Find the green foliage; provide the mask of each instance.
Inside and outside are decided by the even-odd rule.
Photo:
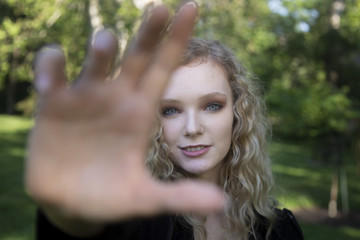
[[[2,43],[0,47],[0,91],[7,91],[7,95],[14,95],[17,102],[24,100],[24,96],[19,96],[19,91],[23,85],[20,84],[21,81],[27,82],[27,86],[31,85],[32,77],[33,79],[32,65],[35,53],[40,47],[47,43],[53,43],[65,45],[64,51],[70,60],[68,66],[68,74],[72,78],[78,74],[82,60],[85,54],[85,50],[80,47],[86,45],[87,38],[89,31],[86,14],[86,5],[87,1],[53,0],[43,0],[39,1],[35,0],[18,1],[12,0],[1,4],[5,12],[0,11],[0,39]],[[27,91],[27,97],[31,93],[31,89],[24,89]],[[31,112],[31,109],[27,109],[26,112]],[[9,106],[11,109],[15,106]],[[29,105],[29,108],[34,107]]]
[[[352,109],[351,101],[347,96],[348,90],[345,86],[341,89],[337,89],[333,87],[324,79],[325,73],[319,71],[317,77],[312,80],[312,75],[306,72],[307,68],[297,67],[296,72],[292,75],[286,74],[281,78],[274,80],[267,94],[267,101],[269,105],[272,120],[276,132],[282,135],[296,137],[318,137],[330,132],[346,132],[349,120],[353,118],[355,113]],[[295,74],[298,74],[297,83],[292,81]]]
[[[196,31],[197,36],[209,39],[216,39],[232,48],[240,59],[247,65],[251,65],[256,67],[254,63],[263,59],[262,53],[268,48],[276,44],[276,35],[271,31],[268,19],[270,11],[267,6],[267,1],[249,1],[241,0],[237,1],[225,0],[220,1],[210,0],[208,1],[200,1],[200,16]]]
[[[112,0],[99,1],[100,5],[101,16],[103,16],[104,26],[109,28],[115,31],[119,35],[128,35],[132,36],[134,33],[134,29],[140,21],[141,17],[141,10],[137,9],[132,0],[116,1]]]
[[[22,115],[28,117],[32,117],[35,113],[35,107],[34,103],[36,102],[36,94],[34,90],[33,89],[27,98],[23,100],[18,102],[15,107],[17,108],[15,109],[23,113],[22,114]]]
[[[353,10],[340,12],[341,26],[337,29],[330,25],[332,1],[326,0],[316,0],[308,1],[300,0],[298,1],[282,1],[288,12],[286,15],[271,18],[276,22],[276,30],[279,42],[274,48],[266,50],[272,54],[273,61],[266,61],[271,65],[266,73],[266,77],[271,79],[270,89],[267,93],[267,100],[270,108],[270,115],[274,121],[275,132],[288,136],[305,137],[316,137],[335,132],[349,134],[349,123],[357,114],[359,84],[354,80],[360,77],[360,68],[355,56],[359,56],[359,44],[353,44],[354,36],[360,36],[356,33],[351,37],[343,35],[344,29],[349,29],[346,22]],[[345,9],[355,9],[359,10],[354,1],[347,1]],[[299,23],[305,23],[308,27],[307,31],[299,30]]]

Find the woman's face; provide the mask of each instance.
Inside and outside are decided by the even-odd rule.
[[[232,92],[225,73],[220,66],[212,61],[206,61],[202,63],[198,61],[194,61],[189,64],[180,67],[172,76],[168,86],[164,93],[160,106],[164,135],[164,141],[169,145],[173,160],[186,171],[193,174],[202,179],[209,181],[218,182],[219,172],[222,161],[230,149],[233,119],[233,101]]]

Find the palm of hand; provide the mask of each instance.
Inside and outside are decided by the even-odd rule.
[[[36,164],[35,174],[38,178],[51,179],[42,194],[51,197],[55,203],[63,204],[71,211],[76,208],[75,214],[80,214],[84,211],[85,217],[110,219],[118,217],[127,216],[127,211],[134,211],[129,208],[130,204],[122,204],[128,208],[120,210],[118,200],[134,202],[133,193],[125,191],[144,192],[144,185],[151,180],[144,167],[144,160],[147,143],[147,133],[150,126],[152,116],[145,106],[147,102],[142,101],[128,93],[122,94],[122,97],[126,96],[127,101],[118,101],[116,92],[109,86],[90,86],[83,93],[76,90],[64,90],[48,101],[42,108],[39,113],[36,125],[30,138],[29,159]],[[117,213],[113,209],[117,209],[122,214]],[[84,206],[85,210],[81,210]]]

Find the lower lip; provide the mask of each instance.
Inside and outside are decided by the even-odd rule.
[[[185,156],[190,157],[198,157],[206,153],[210,150],[210,147],[205,147],[205,148],[195,151],[186,151],[185,149],[181,149],[181,151]]]

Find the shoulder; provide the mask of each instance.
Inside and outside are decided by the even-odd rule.
[[[283,239],[302,240],[304,239],[302,231],[295,217],[291,211],[285,208],[281,210],[277,209],[275,210],[277,217],[274,228],[270,236],[270,239],[274,240],[275,239]]]

